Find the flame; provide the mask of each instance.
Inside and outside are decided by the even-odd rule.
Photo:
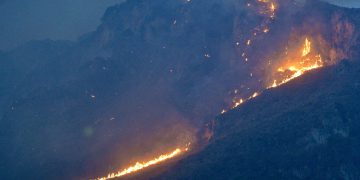
[[[305,40],[305,42],[302,54],[303,57],[307,55],[311,52],[311,43],[308,39],[307,37]]]
[[[274,88],[286,83],[302,75],[306,72],[315,69],[320,68],[324,66],[324,63],[320,54],[316,54],[312,53],[312,46],[311,41],[307,38],[306,37],[303,47],[301,51],[301,56],[298,61],[296,59],[290,63],[280,67],[277,69],[277,73],[280,74],[286,74],[277,79],[273,80],[272,84],[267,88]]]
[[[265,9],[262,13],[264,14],[268,14],[271,19],[274,19],[275,18],[275,14],[277,9],[277,4],[273,1],[275,0],[256,0],[260,3],[261,3],[265,4],[266,8]]]
[[[286,63],[278,68],[277,69],[276,73],[279,77],[274,78],[269,86],[265,87],[265,89],[275,88],[288,82],[302,75],[306,72],[315,69],[323,67],[324,63],[320,54],[315,54],[312,48],[312,44],[309,38],[306,37],[303,45],[299,53],[295,58],[291,58],[291,61]],[[259,32],[261,32],[266,34],[270,32],[269,24],[275,18],[277,11],[279,5],[276,0],[256,0],[260,5],[259,13],[264,15],[268,17],[259,27],[255,28],[253,33],[253,37],[246,41],[246,45],[249,46],[252,44],[252,39],[256,39],[255,38]],[[231,110],[260,95],[263,92],[261,91],[253,93],[253,95],[247,98],[243,98],[239,99],[238,97],[234,98],[230,107],[222,110],[221,115]],[[241,56],[243,57],[245,61],[249,60],[245,52],[243,52]],[[293,53],[289,53],[287,46],[284,55],[288,56]],[[271,65],[273,61],[269,60],[269,65]],[[248,8],[250,5],[248,2]]]
[[[272,2],[270,5],[270,10],[273,12],[275,12],[276,8],[275,4]]]
[[[276,73],[282,75],[278,79],[274,79],[271,84],[271,85],[266,88],[267,89],[274,88],[284,84],[302,75],[306,72],[315,69],[320,68],[324,66],[324,63],[320,54],[314,54],[312,51],[312,46],[311,41],[307,38],[305,38],[305,41],[301,50],[298,58],[296,58],[289,63],[285,64],[285,65],[278,68],[277,69]],[[249,97],[245,99],[241,98],[242,99],[233,100],[233,105],[228,109],[230,110],[236,108],[241,105],[250,100],[255,98],[261,94],[261,92],[255,92],[254,94]],[[226,113],[228,110],[223,109],[221,113],[222,114]]]
[[[255,98],[261,94],[258,92],[253,93],[250,97],[249,97],[245,99],[242,99],[242,98],[238,100],[234,100],[234,104],[232,105],[230,109],[233,109],[241,105],[250,100]],[[227,110],[223,110],[222,113],[223,114],[227,112]]]
[[[146,162],[141,162],[143,163],[138,162],[134,164],[134,165],[117,172],[108,174],[107,176],[98,178],[95,180],[104,180],[116,178],[129,174],[134,173],[150,166],[152,166],[160,163],[172,158],[179,156],[179,155],[188,151],[189,151],[189,148],[187,147],[182,149],[178,148],[171,152],[167,154],[160,155],[159,157],[153,159]]]

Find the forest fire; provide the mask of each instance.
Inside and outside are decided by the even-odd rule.
[[[164,154],[157,157],[149,161],[140,163],[140,162],[135,163],[135,165],[129,167],[117,172],[108,174],[108,175],[104,177],[96,178],[96,180],[105,180],[109,179],[118,178],[129,174],[134,173],[148,167],[158,164],[167,160],[178,156],[190,150],[189,149],[187,146],[186,148],[180,149],[182,148],[177,148],[173,151],[167,154]]]
[[[268,88],[274,88],[286,83],[302,75],[306,72],[315,69],[320,68],[324,66],[324,63],[320,54],[315,54],[317,53],[312,52],[312,45],[311,41],[307,38],[306,38],[301,51],[301,57],[299,54],[298,57],[292,57],[295,59],[287,60],[288,61],[284,65],[278,68],[276,74],[277,77],[274,79],[272,83]]]
[[[275,88],[284,84],[302,75],[308,71],[319,68],[323,67],[324,63],[320,54],[315,53],[312,48],[312,44],[309,38],[305,38],[304,43],[299,50],[295,52],[295,55],[285,61],[284,65],[281,66],[275,70],[275,77],[271,84],[265,89]],[[227,111],[225,108],[221,112],[222,115],[230,110],[238,107],[248,101],[255,98],[261,94],[261,91],[253,93],[250,97],[246,98],[234,99],[231,106]]]
[[[138,162],[131,166],[117,172],[111,173],[103,177],[97,178],[97,180],[104,180],[122,177],[123,176],[137,172],[146,168],[163,162],[178,156],[189,151],[188,145],[186,148],[177,148],[170,153],[161,155],[151,160],[144,162]],[[261,7],[260,13],[268,17],[265,22],[261,23],[260,27],[256,28],[259,29],[253,33],[253,38],[246,40],[245,45],[250,47],[252,44],[252,40],[256,37],[258,32],[268,33],[270,30],[268,26],[269,22],[275,18],[275,14],[276,12],[277,6],[273,0],[257,0],[258,3],[260,3]],[[247,98],[241,99],[234,101],[234,104],[229,109],[234,109],[247,101],[257,97],[261,93],[256,92]],[[244,57],[245,61],[249,61],[247,57],[245,57],[246,53],[242,53],[242,57]],[[211,58],[210,54],[203,55],[207,58]],[[228,112],[224,109],[221,113]],[[186,2],[191,2],[190,0]]]
[[[286,47],[286,56],[283,61],[279,67],[274,69],[271,76],[272,82],[270,86],[265,86],[264,89],[268,89],[277,87],[282,85],[302,75],[306,72],[315,69],[323,67],[324,63],[321,55],[316,52],[312,47],[313,45],[310,39],[306,37],[303,43],[295,48],[293,52],[288,53],[288,47]],[[177,148],[171,152],[166,154],[161,155],[151,160],[143,162],[138,162],[131,166],[117,172],[111,173],[103,177],[97,178],[97,180],[103,180],[117,178],[143,170],[145,168],[161,163],[185,153],[190,150],[187,146],[186,148]],[[267,19],[265,22],[261,23],[260,27],[255,28],[252,38],[246,40],[245,43],[246,46],[252,46],[253,42],[257,35],[259,30],[266,34],[271,31],[268,25],[275,18],[277,7],[276,1],[268,0],[256,0],[261,6],[260,14],[266,15]],[[233,98],[232,104],[227,108],[222,110],[221,113],[222,115],[232,109],[234,109],[251,100],[261,95],[263,90],[259,90],[246,98]],[[245,61],[249,61],[244,51],[241,56],[245,58]],[[205,54],[205,57],[210,58],[210,54]],[[236,45],[239,45],[238,41]]]

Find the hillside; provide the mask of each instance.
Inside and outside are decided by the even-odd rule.
[[[0,140],[1,148],[0,177],[6,179],[77,179],[99,177],[135,162],[141,161],[186,145],[190,142],[194,144],[198,143],[205,124],[212,121],[224,109],[228,109],[240,98],[249,97],[253,92],[265,89],[272,81],[272,72],[287,59],[282,55],[296,53],[303,43],[311,40],[314,54],[321,54],[325,65],[336,64],[339,60],[359,57],[360,28],[360,10],[337,7],[323,2],[286,0],[271,1],[217,0],[129,0],[121,4],[109,7],[96,31],[84,35],[76,42],[67,42],[47,40],[30,42],[13,50],[0,53]],[[285,112],[280,107],[287,109],[294,102],[280,101],[276,103],[270,101],[250,103],[225,115],[216,127],[214,139],[205,150],[198,155],[185,159],[183,163],[204,155],[203,160],[208,161],[206,153],[214,152],[210,148],[227,148],[226,142],[224,147],[215,145],[223,137],[231,141],[242,127],[242,109],[253,105],[246,111],[254,122],[247,125],[250,127],[263,125],[262,121]],[[290,85],[266,92],[255,102]],[[214,168],[215,164],[206,164],[198,169]],[[282,94],[294,93],[292,89],[278,94]],[[337,88],[326,88],[325,94]],[[256,150],[249,146],[248,153]],[[185,178],[191,175],[182,171]],[[309,92],[304,92],[303,96],[310,96]],[[253,135],[261,134],[253,129]],[[224,150],[221,156],[228,157]],[[216,158],[218,163],[225,159]],[[277,130],[268,128],[265,132]],[[270,111],[262,111],[266,106]]]
[[[269,90],[259,97],[224,115],[217,118],[215,125],[215,136],[205,149],[199,153],[185,159],[163,175],[153,179],[283,179],[358,179],[360,175],[360,157],[358,153],[360,149],[360,106],[358,105],[360,97],[360,62],[346,61],[336,66],[308,73],[302,77],[278,88]]]

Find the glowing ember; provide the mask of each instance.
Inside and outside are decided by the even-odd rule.
[[[178,156],[183,153],[188,151],[189,149],[190,148],[186,148],[182,149],[178,148],[171,152],[172,153],[166,154],[160,155],[160,156],[149,161],[141,163],[137,162],[136,164],[125,169],[124,170],[113,173],[108,174],[106,177],[102,177],[96,179],[98,180],[104,180],[116,178],[129,174],[139,171],[150,166],[152,166],[158,164],[167,160],[175,157]]]
[[[275,11],[277,10],[277,6],[273,0],[258,0],[259,3],[264,3],[266,6],[266,11],[263,11],[264,14],[269,14],[269,16],[272,20],[275,16]]]
[[[246,45],[250,46],[249,45],[251,44],[251,40],[247,40]]]

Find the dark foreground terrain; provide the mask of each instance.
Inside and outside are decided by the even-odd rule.
[[[259,97],[220,117],[216,121],[214,138],[203,151],[180,162],[170,170],[162,175],[152,179],[294,179],[360,179],[360,104],[360,63],[345,61],[339,65],[311,72],[296,80],[279,88],[268,90]]]

